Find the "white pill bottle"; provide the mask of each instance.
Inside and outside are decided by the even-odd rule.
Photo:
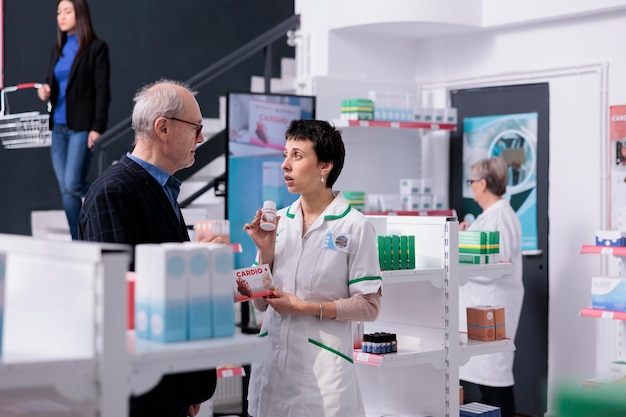
[[[271,231],[275,230],[276,226],[276,203],[270,200],[266,200],[263,204],[260,226],[263,230],[267,231]]]

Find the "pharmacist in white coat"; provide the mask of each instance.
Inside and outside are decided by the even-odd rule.
[[[500,158],[490,158],[475,163],[471,168],[471,177],[468,181],[474,194],[474,199],[483,210],[469,228],[471,230],[500,231],[500,260],[511,262],[513,273],[494,278],[479,276],[471,277],[468,283],[460,287],[459,297],[460,303],[460,321],[466,323],[466,307],[477,305],[505,306],[506,337],[514,341],[522,306],[524,291],[522,276],[521,237],[521,227],[517,216],[507,200],[502,198],[506,191],[507,179],[507,164]],[[465,402],[477,401],[500,407],[502,417],[515,417],[515,409],[513,367],[514,351],[472,357],[460,370],[460,377],[465,393]],[[464,230],[468,226],[462,222],[459,229]]]
[[[248,395],[248,414],[253,417],[364,417],[365,413],[353,361],[354,344],[351,323],[355,321],[374,321],[379,314],[382,283],[377,254],[375,229],[364,215],[350,206],[342,194],[331,190],[343,167],[345,152],[340,132],[324,120],[294,120],[287,130],[282,167],[286,185],[291,193],[301,194],[291,206],[278,211],[278,226],[274,232],[260,229],[261,209],[257,212],[252,222],[243,226],[258,248],[257,262],[271,265],[275,289],[272,296],[254,300],[255,307],[265,312],[260,336],[268,338],[273,352],[263,363],[253,364]]]

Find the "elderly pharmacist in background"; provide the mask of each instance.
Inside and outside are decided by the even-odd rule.
[[[277,289],[271,296],[253,300],[255,307],[266,311],[261,331],[268,338],[272,348],[271,356],[253,367],[249,387],[249,416],[257,417],[364,417],[365,413],[352,358],[354,343],[351,328],[351,321],[374,321],[379,314],[382,282],[377,254],[375,229],[364,215],[349,205],[343,193],[331,190],[343,167],[345,152],[340,132],[327,122],[318,120],[293,120],[287,130],[282,167],[288,192],[301,195],[293,204],[279,211],[277,230],[265,231],[260,227],[261,210],[257,211],[253,221],[243,226],[258,248],[258,262],[270,265]]]
[[[483,211],[469,227],[464,221],[460,225],[461,230],[500,231],[500,261],[512,262],[512,273],[495,278],[479,276],[472,277],[466,285],[460,287],[459,297],[461,321],[465,322],[466,307],[476,305],[491,305],[504,306],[505,314],[507,338],[514,340],[519,320],[524,293],[522,278],[521,227],[517,216],[507,200],[502,198],[506,191],[508,167],[502,158],[490,158],[475,163],[471,168],[471,177],[468,181],[474,194],[474,199]],[[500,407],[502,417],[515,417],[514,380],[513,373],[514,351],[472,357],[469,362],[460,368],[460,380],[465,392],[465,402],[477,401],[494,406]]]

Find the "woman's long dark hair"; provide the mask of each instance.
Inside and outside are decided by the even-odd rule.
[[[97,38],[91,20],[89,8],[86,0],[65,0],[71,2],[74,7],[76,23],[76,33],[79,44],[79,48],[76,55],[78,55],[95,39]],[[67,33],[61,31],[57,24],[57,48],[60,54],[67,39]],[[57,1],[57,8],[60,3],[62,0]]]

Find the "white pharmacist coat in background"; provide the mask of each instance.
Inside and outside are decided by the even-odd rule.
[[[505,321],[507,338],[514,340],[522,306],[524,291],[522,276],[521,236],[521,227],[517,216],[511,207],[508,200],[501,199],[489,207],[479,215],[468,230],[500,231],[500,260],[512,262],[512,273],[498,277],[490,278],[479,276],[472,277],[467,284],[460,287],[459,293],[460,309],[460,322],[467,324],[466,307],[477,305],[505,306]],[[514,384],[513,371],[514,352],[510,351],[472,357],[465,365],[460,368],[459,376],[461,380],[483,385],[495,387],[506,387]],[[462,325],[460,330],[465,330]]]
[[[316,316],[279,314],[269,306],[263,320],[260,336],[269,338],[272,353],[264,362],[252,365],[248,399],[248,413],[254,417],[361,417],[365,415],[353,361],[353,341],[351,323],[326,319],[320,321]],[[363,214],[350,207],[340,192],[306,234],[302,237],[302,216],[299,199],[290,206],[279,211],[280,217],[272,275],[277,288],[292,293],[305,300],[317,302],[334,300],[360,294],[376,293],[382,285],[378,260],[374,227]]]

